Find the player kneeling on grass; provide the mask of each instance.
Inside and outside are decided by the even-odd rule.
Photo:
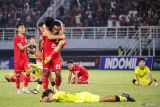
[[[146,66],[145,65],[145,59],[144,58],[140,58],[139,63],[139,67],[138,65],[135,69],[135,73],[134,71],[135,75],[135,79],[133,79],[132,83],[133,81],[133,84],[140,86],[145,86],[149,85],[153,86],[157,86],[158,84],[156,80],[157,79],[154,79],[150,72],[150,69]]]
[[[122,93],[121,95],[107,96],[103,96],[95,95],[89,92],[72,93],[66,92],[61,92],[61,91],[54,93],[52,90],[48,89],[47,90],[43,92],[42,97],[40,99],[41,102],[53,102],[51,101],[60,102],[66,102],[81,103],[92,103],[96,102],[94,103],[99,102],[130,102],[128,101],[133,102],[135,102],[134,98],[130,97],[130,95],[128,94]]]
[[[87,69],[86,69],[82,66],[77,64],[73,64],[73,61],[71,60],[67,62],[68,69],[69,69],[68,84],[70,83],[75,84],[88,84],[88,80],[89,76]],[[76,76],[72,78],[72,75],[73,74]],[[71,77],[72,79],[71,81]]]

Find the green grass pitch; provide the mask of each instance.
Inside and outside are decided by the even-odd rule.
[[[55,102],[49,103],[45,103],[39,102],[39,99],[41,95],[41,93],[36,95],[31,94],[29,95],[24,94],[18,95],[16,93],[15,83],[9,83],[5,81],[4,76],[14,71],[12,70],[0,70],[0,107],[79,107],[129,107],[156,107],[160,106],[160,86],[154,87],[148,86],[142,87],[134,86],[131,81],[134,77],[133,72],[129,71],[107,71],[93,70],[89,70],[90,76],[90,84],[86,85],[67,85],[67,80],[68,72],[65,70],[63,70],[62,75],[63,81],[61,85],[60,90],[71,92],[89,91],[90,92],[95,94],[104,95],[115,95],[124,92],[128,93],[136,99],[136,102],[117,102],[113,103],[109,102],[101,103],[59,103]],[[160,79],[160,72],[156,71],[151,73],[158,81],[159,83]],[[33,89],[36,85],[36,83],[30,83],[29,85],[29,89]],[[21,84],[22,88],[23,84]]]

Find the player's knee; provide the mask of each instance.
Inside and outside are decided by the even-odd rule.
[[[11,77],[8,76],[10,75],[6,75],[5,78],[9,83],[11,81]]]
[[[20,78],[21,73],[17,73],[14,75],[18,78]]]
[[[61,77],[61,72],[57,72],[55,73],[56,77]]]
[[[50,75],[50,71],[45,71],[44,74],[45,76],[49,76]]]
[[[30,75],[30,71],[28,70],[26,70],[26,75]]]

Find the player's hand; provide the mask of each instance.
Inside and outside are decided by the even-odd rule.
[[[49,61],[50,63],[51,57],[50,56],[48,57],[46,57],[44,61],[44,62],[46,65]]]
[[[36,56],[41,59],[42,59],[42,53],[40,51],[36,51]]]

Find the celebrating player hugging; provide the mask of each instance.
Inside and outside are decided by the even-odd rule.
[[[54,20],[53,18],[49,17],[48,16],[45,20],[44,28],[43,41],[43,72],[43,86],[44,90],[48,89],[48,79],[50,74],[51,76],[51,72],[55,72],[56,77],[55,80],[55,86],[56,84],[55,90],[59,90],[59,87],[61,83],[61,75],[62,63],[62,59],[60,53],[60,48],[62,48],[65,44],[65,37],[63,33],[63,29],[62,25],[55,21]],[[61,42],[59,41],[64,40]]]

